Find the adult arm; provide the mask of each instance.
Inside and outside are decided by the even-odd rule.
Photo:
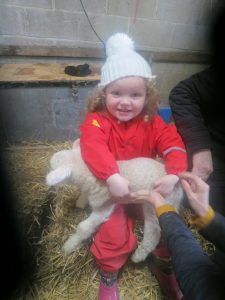
[[[172,259],[172,263],[179,283],[185,299],[200,300],[214,300],[223,299],[224,287],[222,282],[223,278],[219,272],[217,267],[205,253],[182,218],[176,213],[174,207],[164,201],[166,200],[157,192],[151,192],[144,190],[133,193],[133,202],[138,203],[147,201],[156,207],[156,213],[158,217],[160,226],[162,230],[162,235],[166,242],[170,251]]]
[[[191,221],[197,226],[203,236],[214,244],[218,248],[225,253],[225,218],[221,215],[213,211],[209,204],[209,185],[202,180],[198,177],[188,172],[184,172],[179,175],[183,188],[186,192],[189,203],[196,215]]]
[[[147,201],[155,207],[156,211],[162,231],[162,234],[170,250],[175,271],[180,285],[186,299],[224,299],[220,297],[221,290],[224,293],[222,281],[222,276],[217,265],[213,263],[209,257],[205,254],[193,235],[184,222],[171,205],[167,203],[163,197],[158,192],[144,190],[133,193],[134,198],[133,202],[143,201]],[[199,178],[191,173],[185,172],[180,175],[181,182],[186,193],[190,204],[196,215],[193,221],[195,224],[202,227],[204,231],[209,233],[208,229],[211,228],[212,238],[218,230],[224,230],[221,239],[225,235],[224,220],[220,223],[214,212],[209,205],[209,186]],[[218,232],[214,241],[216,243],[216,238],[220,239]]]
[[[169,100],[174,120],[177,127],[182,137],[188,152],[192,159],[192,172],[206,181],[213,170],[213,165],[211,151],[211,139],[206,125],[207,121],[205,116],[204,107],[208,101],[213,101],[210,98],[210,92],[206,93],[207,89],[207,80],[211,78],[210,69],[194,75],[175,86],[170,93]]]
[[[202,107],[199,105],[204,101],[201,94],[203,89],[205,90],[207,87],[202,83],[204,80],[202,73],[194,75],[187,79],[182,81],[173,88],[170,93],[169,97],[169,101],[175,123],[181,135],[184,142],[189,153],[193,153],[205,149],[211,149],[211,141],[209,133],[206,126],[205,121],[203,114]]]
[[[225,253],[225,217],[219,214],[220,213],[215,213],[215,216],[212,222],[211,222],[205,227],[199,231],[201,235],[203,235],[205,239],[206,239],[211,242],[220,250]]]
[[[221,299],[221,290],[223,289],[223,285],[221,285],[221,279],[217,272],[217,268],[210,259],[204,252],[192,233],[178,214],[174,212],[165,212],[159,216],[159,222],[162,230],[162,234],[166,242],[171,253],[172,261],[176,275],[185,299],[199,300],[202,299]]]

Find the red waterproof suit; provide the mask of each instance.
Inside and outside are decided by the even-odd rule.
[[[88,113],[84,122],[81,126],[81,137],[80,142],[82,157],[92,172],[97,178],[105,180],[110,176],[119,172],[116,160],[126,160],[138,157],[148,157],[155,158],[157,155],[165,159],[165,163],[167,174],[176,174],[187,169],[187,159],[184,145],[180,137],[174,124],[166,124],[160,116],[156,115],[149,121],[145,121],[142,114],[127,122],[120,122],[112,116],[106,112],[97,113]],[[102,224],[95,236],[93,243],[91,247],[91,251],[95,257],[97,262],[103,270],[111,272],[120,269],[126,261],[129,255],[135,248],[137,244],[136,236],[133,233],[133,219],[126,213],[125,206],[118,203],[109,220]]]

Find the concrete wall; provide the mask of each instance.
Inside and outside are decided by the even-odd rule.
[[[111,34],[119,31],[129,33],[135,41],[137,50],[142,52],[151,65],[154,73],[157,77],[157,86],[160,92],[161,106],[168,106],[168,95],[170,90],[177,82],[206,67],[209,63],[208,56],[210,49],[208,38],[211,22],[222,2],[218,0],[144,0],[140,1],[130,0],[83,0],[83,4],[96,31],[104,42]],[[86,62],[91,61],[104,62],[104,55],[103,46],[92,30],[85,15],[79,0],[0,0],[0,64],[18,62],[16,63],[33,62],[52,62],[57,63],[66,62],[70,64],[80,61]],[[4,113],[0,131],[1,135],[9,138],[22,139],[33,136],[43,139],[47,137],[58,138],[62,137],[69,138],[77,134],[77,129],[73,126],[78,124],[78,111],[83,110],[85,97],[93,87],[79,88],[77,99],[71,98],[71,87],[51,87],[1,89],[1,109]]]
[[[83,0],[83,4],[98,35],[104,40],[110,35],[118,31],[126,32],[132,35],[139,47],[144,47],[150,49],[204,51],[208,48],[205,39],[211,18],[215,14],[216,6],[218,0],[145,0],[139,1],[139,6],[136,7],[138,1],[132,0]],[[72,46],[77,47],[78,44],[89,46],[100,46],[98,39],[90,27],[79,0],[0,0],[0,12],[1,44],[12,45],[25,45],[29,44],[36,45]]]
[[[91,86],[80,87],[72,86],[58,87],[54,86],[44,87],[19,87],[0,89],[0,139],[3,144],[8,143],[18,142],[24,140],[33,140],[54,141],[73,140],[79,136],[79,125],[85,116],[84,112],[85,100],[93,87]]]

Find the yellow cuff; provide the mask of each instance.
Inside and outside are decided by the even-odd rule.
[[[158,218],[164,213],[174,211],[172,212],[176,212],[175,208],[170,204],[168,203],[165,204],[160,206],[156,208],[156,214]]]
[[[198,230],[205,227],[214,219],[215,215],[215,213],[211,206],[209,206],[209,208],[205,215],[201,216],[202,217],[196,216],[192,217],[189,221],[190,224],[195,226]]]

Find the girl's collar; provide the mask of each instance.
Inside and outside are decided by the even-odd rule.
[[[126,122],[123,122],[119,120],[112,115],[107,111],[103,111],[101,112],[103,116],[118,123],[118,124],[122,124],[127,125],[132,124],[132,123],[137,121],[138,120],[144,120],[144,116],[145,117],[142,113],[137,116],[134,118]]]

